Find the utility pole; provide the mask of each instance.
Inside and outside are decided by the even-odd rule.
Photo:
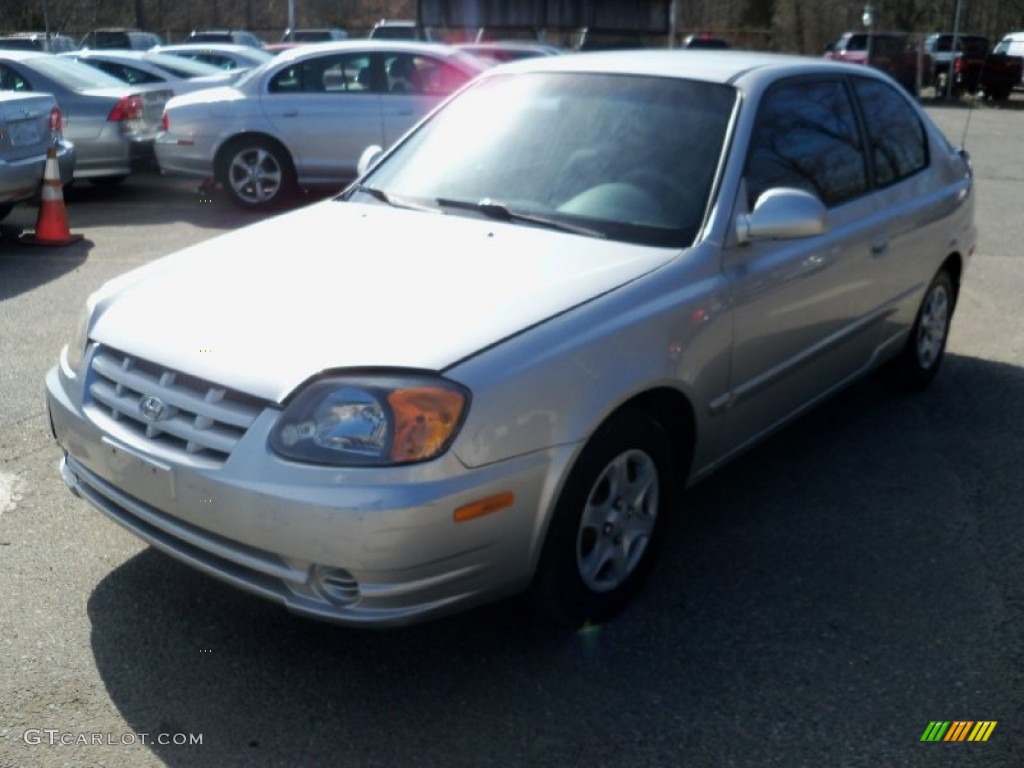
[[[952,95],[953,81],[955,74],[955,66],[957,59],[959,44],[959,34],[961,15],[961,0],[956,1],[953,30],[953,38],[951,42],[951,48],[946,87],[946,98],[950,99]]]

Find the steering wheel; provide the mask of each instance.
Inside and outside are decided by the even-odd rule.
[[[654,196],[659,201],[662,211],[665,226],[681,227],[694,220],[700,215],[700,200],[694,190],[685,184],[663,172],[649,167],[633,169],[618,179],[624,183],[632,185]]]

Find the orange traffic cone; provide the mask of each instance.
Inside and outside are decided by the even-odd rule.
[[[84,236],[70,233],[68,224],[56,151],[53,146],[48,149],[42,185],[40,207],[34,234],[21,236],[20,241],[27,244],[58,246],[64,246],[81,240]]]

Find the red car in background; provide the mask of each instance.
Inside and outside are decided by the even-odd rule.
[[[905,34],[888,32],[846,32],[836,42],[826,45],[824,58],[859,64],[867,64],[883,71],[891,76],[912,93],[916,93],[919,74],[930,71],[930,62],[927,56],[919,53],[916,47]]]

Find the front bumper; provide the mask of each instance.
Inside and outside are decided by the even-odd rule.
[[[216,467],[158,456],[134,435],[99,425],[81,405],[81,382],[61,363],[46,376],[47,402],[54,434],[64,453],[60,472],[69,488],[115,521],[159,549],[200,570],[250,592],[281,603],[294,613],[354,626],[409,624],[522,591],[532,576],[552,486],[553,468],[567,465],[570,448],[541,452],[477,469],[466,469],[451,454],[423,465],[359,470],[302,465],[282,460],[267,448],[266,435],[278,412],[271,406],[259,417],[225,463]],[[510,490],[516,498],[513,507],[462,523],[453,522],[454,510],[472,501]]]
[[[157,162],[162,172],[169,175],[199,178],[213,178],[216,173],[213,160],[216,149],[212,138],[198,136],[180,137],[171,133],[163,132],[158,135],[154,143],[154,149]]]

